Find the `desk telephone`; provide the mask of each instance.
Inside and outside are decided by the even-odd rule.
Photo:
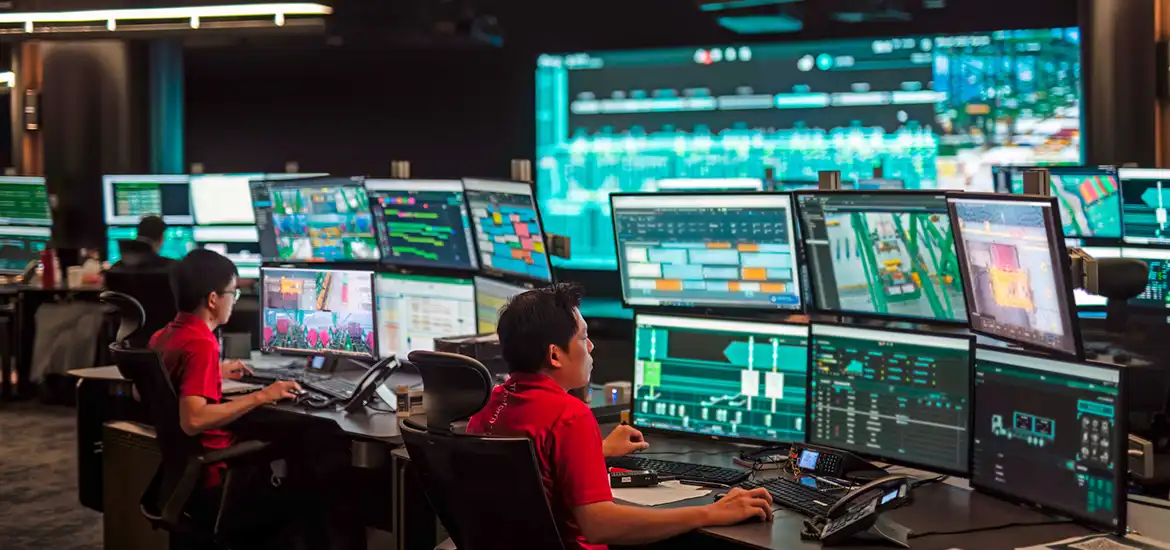
[[[337,406],[347,412],[357,412],[362,410],[377,390],[401,365],[395,356],[391,356],[381,360],[370,367],[358,383],[351,397],[347,400],[342,400],[331,398],[322,400],[314,399],[312,395],[307,392],[297,397],[296,404],[314,409],[329,409]]]

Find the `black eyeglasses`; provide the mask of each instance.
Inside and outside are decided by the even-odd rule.
[[[226,295],[230,294],[233,295],[233,300],[238,301],[241,296],[241,289],[238,288],[230,291],[221,291],[217,293],[221,295]]]

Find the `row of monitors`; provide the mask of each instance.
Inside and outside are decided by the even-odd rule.
[[[527,288],[484,277],[468,279],[361,271],[266,267],[261,269],[260,291],[262,350],[287,354],[329,354],[371,357],[403,356],[413,350],[433,350],[433,339],[495,332],[500,309],[509,299]]]
[[[971,477],[972,486],[1050,508],[1110,529],[1124,528],[1127,428],[1125,369],[1101,364],[1050,359],[1003,348],[976,346],[972,337],[821,324],[801,325],[638,313],[632,417],[637,427],[725,439],[767,443],[807,442],[846,450],[881,461]]]
[[[911,191],[812,191],[795,193],[641,194],[610,195],[624,301],[633,306],[773,309],[970,324],[974,331],[1081,358],[1082,350],[1067,270],[1067,253],[1054,212],[1055,198]]]
[[[1070,166],[1066,167],[1048,167],[1051,176],[1050,193],[1058,199],[1064,235],[1069,238],[1122,240],[1126,243],[1140,245],[1170,245],[1170,218],[1166,215],[1170,205],[1170,170],[1154,169]],[[1022,194],[1024,173],[1034,167],[998,166],[993,168],[997,192]]]
[[[143,215],[161,213],[165,222],[183,227],[250,227],[256,232],[258,253],[263,260],[293,262],[374,262],[397,266],[490,272],[539,281],[551,281],[551,272],[540,220],[529,184],[476,179],[456,180],[388,180],[326,177],[293,179],[281,177],[232,176],[107,176],[105,181],[107,225],[134,224]]]

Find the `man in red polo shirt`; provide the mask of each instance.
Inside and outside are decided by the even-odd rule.
[[[534,443],[549,504],[567,549],[603,550],[606,544],[638,545],[659,541],[703,527],[734,524],[753,518],[771,520],[771,496],[762,489],[748,491],[733,489],[725,498],[709,505],[670,509],[652,509],[614,504],[604,457],[619,456],[647,448],[641,433],[629,426],[620,426],[603,441],[597,421],[588,406],[566,392],[587,385],[592,369],[591,344],[586,325],[578,309],[582,293],[577,285],[558,284],[516,295],[501,312],[497,328],[502,354],[512,374],[508,382],[494,390],[486,407],[470,419],[467,433],[506,436],[528,436]]]
[[[262,405],[293,397],[300,388],[296,382],[288,381],[277,382],[260,391],[225,402],[222,393],[223,377],[238,378],[246,368],[240,361],[220,362],[220,344],[212,331],[229,320],[239,293],[237,286],[237,269],[231,260],[215,252],[201,249],[190,252],[185,258],[172,266],[171,278],[179,312],[173,321],[153,335],[148,346],[160,353],[179,397],[179,418],[181,427],[186,434],[199,437],[203,446],[208,450],[224,449],[232,444],[232,436],[223,428],[245,414]],[[222,464],[208,468],[204,486],[218,486],[222,479]]]

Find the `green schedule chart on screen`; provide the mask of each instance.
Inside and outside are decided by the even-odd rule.
[[[805,427],[808,326],[640,314],[636,319],[636,341],[634,399],[634,417],[636,425],[679,432],[744,439],[787,442],[804,440]]]
[[[50,226],[52,222],[45,179],[41,177],[27,177],[5,176],[0,178],[0,224],[9,225],[36,226]]]

